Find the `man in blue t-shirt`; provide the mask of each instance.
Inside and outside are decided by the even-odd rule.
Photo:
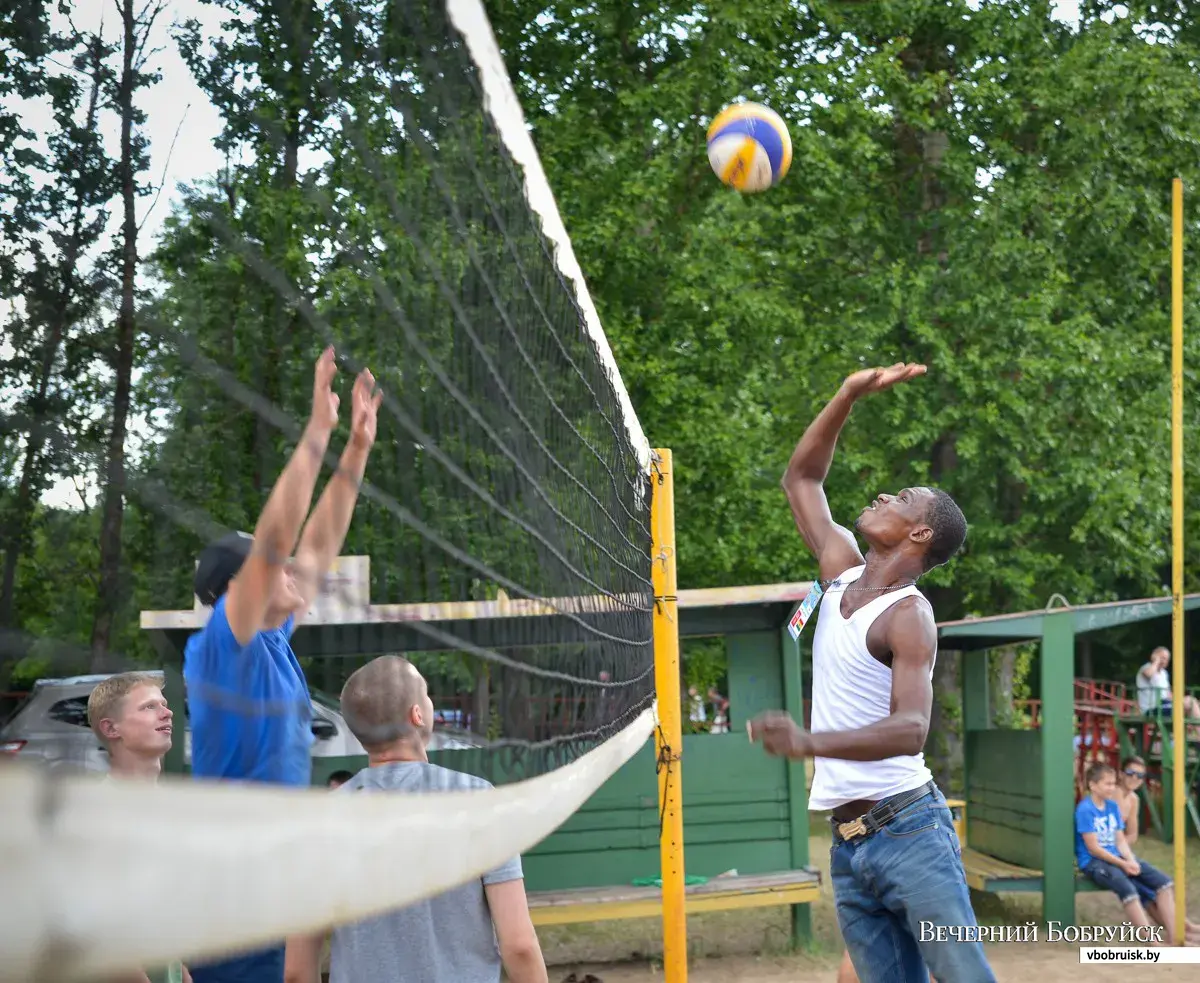
[[[233,533],[204,549],[195,573],[195,594],[213,610],[204,628],[190,638],[185,649],[184,670],[192,733],[192,770],[194,777],[305,786],[311,782],[311,702],[306,680],[289,644],[298,617],[310,607],[340,551],[352,517],[369,453],[375,438],[378,407],[382,398],[368,369],[359,374],[353,388],[350,439],[311,517],[308,513],[322,460],[338,421],[339,399],[331,387],[337,370],[333,349],[328,347],[315,365],[312,413],[298,447],[277,480],[252,535]],[[283,983],[284,945],[203,965],[190,965],[194,983]]]
[[[1165,874],[1135,856],[1124,835],[1125,824],[1116,800],[1116,771],[1108,764],[1096,763],[1089,767],[1085,779],[1090,793],[1077,804],[1075,815],[1075,840],[1077,864],[1080,870],[1101,887],[1113,891],[1125,907],[1131,923],[1138,926],[1153,926],[1147,908],[1154,912],[1154,918],[1165,930],[1168,943],[1172,937],[1175,915],[1172,882]]]

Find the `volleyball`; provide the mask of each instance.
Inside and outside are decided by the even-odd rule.
[[[789,131],[782,118],[772,110],[758,103],[746,102],[728,106],[714,118],[707,131],[708,158],[713,171],[723,183],[741,192],[761,192],[779,183],[790,168],[792,151]]]

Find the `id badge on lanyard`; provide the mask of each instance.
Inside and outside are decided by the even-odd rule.
[[[808,591],[800,606],[788,623],[788,631],[793,639],[797,639],[818,603],[824,592],[822,588],[818,582],[814,582]]]

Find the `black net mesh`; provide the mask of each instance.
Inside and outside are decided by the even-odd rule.
[[[319,708],[333,709],[347,673],[380,653],[404,653],[428,679],[437,717],[433,749],[454,747],[497,780],[559,765],[618,730],[653,699],[648,475],[628,431],[617,391],[525,188],[525,178],[487,110],[479,72],[440,4],[405,2],[314,7],[298,21],[286,4],[268,5],[279,44],[308,58],[302,91],[265,77],[251,81],[249,103],[273,84],[291,98],[296,113],[243,112],[235,140],[249,151],[210,187],[191,189],[152,255],[155,288],[139,301],[133,399],[144,412],[140,435],[129,436],[118,579],[97,577],[95,552],[78,546],[96,527],[54,508],[36,522],[36,534],[65,559],[51,568],[29,570],[33,538],[24,539],[4,644],[7,687],[17,693],[37,677],[175,663],[189,635],[194,561],[203,545],[231,529],[251,530],[310,410],[314,361],[326,344],[337,349],[343,423],[330,446],[314,504],[345,440],[351,380],[368,365],[384,392],[377,439],[342,557],[367,557],[368,584],[334,576],[329,587],[340,613],[329,623],[301,624],[292,641]],[[24,617],[21,592],[66,590],[83,576],[93,585],[55,619]],[[69,693],[37,710],[79,729],[80,694]],[[54,428],[70,407],[50,401],[34,424]],[[106,644],[95,643],[94,613],[104,608],[114,624]],[[12,415],[5,439],[14,453],[30,429]],[[353,761],[314,759],[314,780]],[[155,616],[153,631],[137,623],[141,611],[172,611],[179,617]]]

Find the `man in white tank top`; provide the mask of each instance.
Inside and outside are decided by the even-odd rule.
[[[791,458],[782,482],[802,537],[819,562],[819,580],[801,613],[801,629],[819,599],[821,616],[813,640],[812,731],[807,733],[784,713],[765,713],[751,722],[751,735],[770,754],[816,761],[809,809],[832,811],[831,873],[840,928],[861,983],[924,983],[931,975],[940,983],[995,983],[979,941],[935,941],[968,937],[976,925],[951,814],[921,753],[929,730],[937,630],[932,608],[914,584],[925,572],[948,561],[965,541],[966,519],[948,494],[925,487],[905,488],[896,495],[880,494],[859,516],[855,526],[869,547],[864,558],[852,533],[832,520],[823,488],[839,434],[858,398],[924,374],[925,366],[901,364],[853,373],[806,431]]]

